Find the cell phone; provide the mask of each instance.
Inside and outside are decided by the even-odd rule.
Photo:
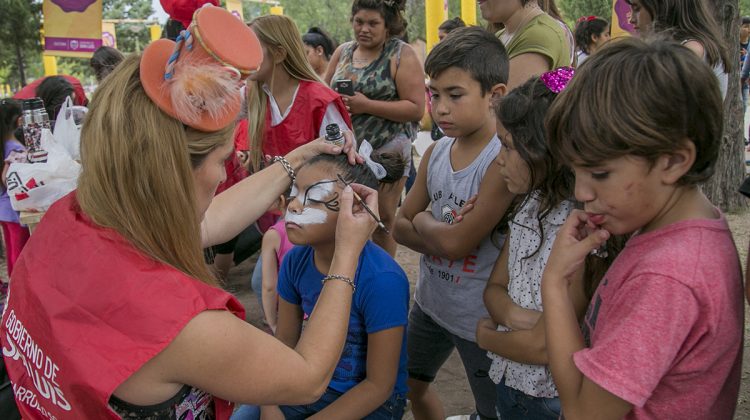
[[[348,79],[339,79],[334,82],[334,88],[338,93],[350,96],[354,96],[354,89],[352,80]]]

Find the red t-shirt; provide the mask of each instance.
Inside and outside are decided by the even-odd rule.
[[[574,354],[574,362],[586,377],[620,398],[635,406],[625,419],[731,419],[735,409],[740,382],[743,339],[744,307],[742,279],[737,252],[725,218],[715,219],[690,220],[676,223],[660,229],[633,237],[612,265],[596,291],[585,318],[584,335],[591,346]]]

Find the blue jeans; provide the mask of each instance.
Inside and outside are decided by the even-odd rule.
[[[496,390],[497,396],[496,405],[497,415],[499,420],[557,420],[560,416],[561,410],[561,406],[559,398],[547,398],[530,396],[520,391],[505,385],[505,379],[503,378],[502,382],[496,385]]]
[[[291,420],[304,419],[313,415],[321,411],[340,397],[342,393],[336,391],[328,388],[318,401],[307,405],[285,406],[279,406],[286,419]],[[394,394],[379,407],[363,418],[369,420],[397,420],[402,418],[405,410],[406,402],[405,396]],[[260,410],[258,406],[243,405],[232,415],[231,420],[258,420],[260,417]]]

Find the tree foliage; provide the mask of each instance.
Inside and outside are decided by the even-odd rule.
[[[0,50],[0,77],[4,76],[0,82],[8,84],[15,89],[20,88],[25,82],[29,75],[28,70],[33,61],[38,62],[41,49],[40,16],[41,18],[41,2],[24,0],[0,0],[0,9],[2,13],[0,20],[0,45],[4,46]]]
[[[568,22],[575,22],[579,17],[595,15],[610,20],[612,8],[612,0],[559,0],[557,3]]]
[[[103,19],[146,19],[154,13],[150,0],[103,0]],[[140,52],[150,41],[150,34],[148,25],[140,23],[123,23],[116,25],[117,43],[118,49],[124,52]]]

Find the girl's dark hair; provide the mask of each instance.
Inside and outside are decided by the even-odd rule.
[[[552,151],[559,162],[587,167],[600,165],[604,161],[630,155],[642,158],[651,163],[684,147],[687,139],[695,145],[695,162],[679,181],[679,185],[696,185],[705,181],[713,175],[722,137],[723,103],[716,76],[712,70],[689,49],[671,40],[642,40],[630,36],[607,44],[588,59],[549,110],[546,124]]]
[[[97,82],[101,82],[124,58],[124,56],[121,52],[114,48],[105,46],[102,46],[95,51],[90,61],[90,66],[93,68]]]
[[[388,30],[389,35],[399,37],[406,33],[407,23],[403,15],[405,8],[406,0],[353,0],[351,15],[352,19],[360,10],[373,10],[378,11],[385,21],[385,25]]]
[[[609,26],[609,22],[602,18],[593,16],[589,18],[582,18],[576,25],[574,34],[576,46],[582,51],[587,54],[590,54],[590,47],[593,41],[594,36],[600,36]]]
[[[538,215],[538,226],[541,231],[541,236],[544,237],[542,221],[557,205],[573,196],[574,179],[571,171],[554,158],[550,151],[544,124],[547,112],[556,96],[537,76],[511,91],[511,92],[496,103],[495,108],[496,117],[512,137],[513,146],[529,168],[530,182],[529,193],[521,204],[515,207],[517,211],[525,201],[535,197],[540,200]],[[540,250],[538,249],[525,258],[535,255]]]
[[[405,159],[399,153],[383,153],[373,152],[371,159],[375,162],[380,164],[386,169],[386,176],[383,180],[378,180],[372,170],[365,163],[361,164],[351,165],[346,155],[329,155],[325,154],[319,155],[309,160],[305,165],[312,165],[320,163],[325,163],[335,167],[338,173],[348,182],[352,182],[364,185],[371,188],[376,189],[382,184],[391,184],[400,180],[403,176],[406,165]]]
[[[3,146],[4,151],[4,144],[6,139],[15,134],[15,132],[18,127],[18,119],[22,114],[22,109],[21,104],[19,101],[11,99],[2,99],[0,102],[0,146]]]
[[[327,60],[330,60],[330,58],[337,46],[335,41],[324,31],[317,27],[311,27],[302,37],[303,43],[314,48],[322,47]]]
[[[459,17],[453,17],[455,18],[444,21],[437,29],[444,31],[445,33],[449,33],[454,30],[458,28],[466,26],[465,22]]]
[[[496,117],[512,137],[514,147],[529,168],[530,182],[530,191],[539,191],[541,203],[539,214],[539,221],[543,218],[556,206],[561,202],[572,197],[574,181],[571,171],[563,166],[553,156],[550,151],[544,124],[547,112],[556,96],[538,77],[534,77],[512,91],[496,103],[495,108]]]
[[[513,146],[529,167],[531,191],[535,193],[540,202],[537,220],[540,237],[545,237],[542,221],[555,207],[565,200],[570,200],[576,204],[573,197],[575,180],[572,171],[563,165],[551,152],[544,124],[546,115],[557,95],[549,90],[540,79],[535,77],[513,90],[495,105],[496,116],[513,138]],[[585,259],[584,274],[584,290],[589,300],[615,258],[623,248],[627,240],[627,236],[611,236],[605,245],[606,257],[590,255]],[[532,194],[528,194],[514,203],[509,213],[515,213],[528,200],[532,198]],[[544,244],[540,241],[540,246],[525,258],[529,258],[537,253]],[[509,214],[507,219],[512,222],[514,214]]]
[[[722,33],[713,13],[708,9],[707,2],[703,0],[640,0],[640,5],[651,15],[653,22],[653,28],[656,33],[667,33],[675,40],[679,42],[694,40],[700,43],[704,48],[706,60],[712,67],[720,63],[724,65],[724,71],[728,73],[734,68],[733,63],[729,57]]]
[[[68,97],[72,97],[74,93],[74,89],[71,83],[62,76],[51,76],[44,79],[36,88],[36,95],[43,100],[46,111],[51,121],[56,119],[57,115],[63,104]]]

